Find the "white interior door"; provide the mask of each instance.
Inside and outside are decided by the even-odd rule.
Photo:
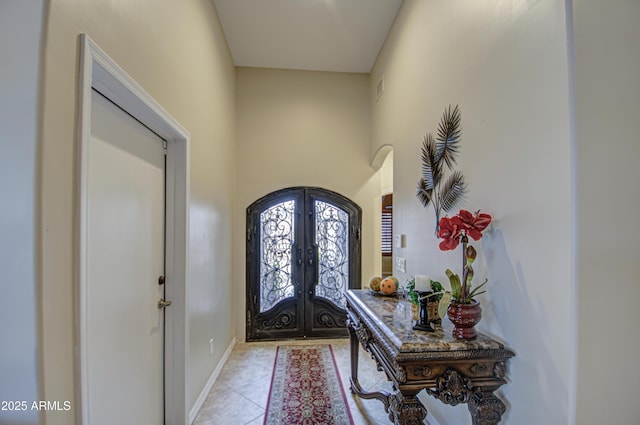
[[[88,146],[87,168],[88,200],[87,237],[87,403],[88,425],[111,425],[115,424],[162,425],[164,420],[163,369],[164,312],[158,308],[158,301],[163,298],[164,287],[158,283],[164,269],[164,160],[163,140],[95,91],[92,92],[91,115],[91,135]]]

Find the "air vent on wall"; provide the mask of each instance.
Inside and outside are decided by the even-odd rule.
[[[378,81],[376,89],[376,101],[378,101],[381,97],[384,92],[384,78],[382,78]]]

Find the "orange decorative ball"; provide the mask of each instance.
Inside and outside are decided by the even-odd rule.
[[[390,276],[386,278],[389,279],[390,279],[394,281],[395,283],[395,289],[398,290],[399,286],[399,280],[394,276]]]
[[[380,291],[387,295],[391,295],[395,293],[398,287],[398,284],[397,279],[390,277],[383,279],[380,285]]]
[[[377,276],[373,277],[372,277],[369,283],[369,287],[373,290],[376,291],[380,291],[380,286],[382,279],[381,277]]]

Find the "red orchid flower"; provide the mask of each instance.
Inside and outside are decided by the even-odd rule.
[[[460,237],[463,229],[460,225],[460,221],[453,218],[444,217],[440,219],[438,237],[443,239],[439,245],[440,249],[444,251],[449,250],[454,250],[458,245],[460,241]]]
[[[477,211],[473,214],[466,210],[460,210],[459,214],[454,218],[458,218],[458,224],[465,232],[470,237],[477,241],[482,237],[482,231],[484,231],[491,222],[491,216],[488,214],[481,213]]]

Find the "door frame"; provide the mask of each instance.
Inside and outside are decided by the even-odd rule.
[[[171,307],[165,310],[164,368],[165,382],[165,425],[180,425],[189,423],[187,350],[189,346],[187,305],[188,283],[188,258],[189,133],[169,114],[86,34],[80,34],[80,79],[79,84],[78,165],[77,212],[76,279],[76,321],[77,391],[81,410],[79,415],[81,423],[88,424],[88,380],[87,311],[88,281],[87,277],[88,193],[87,149],[91,132],[91,94],[93,87],[137,120],[167,141],[166,180],[166,253],[165,257],[166,277],[165,297],[173,302]]]

